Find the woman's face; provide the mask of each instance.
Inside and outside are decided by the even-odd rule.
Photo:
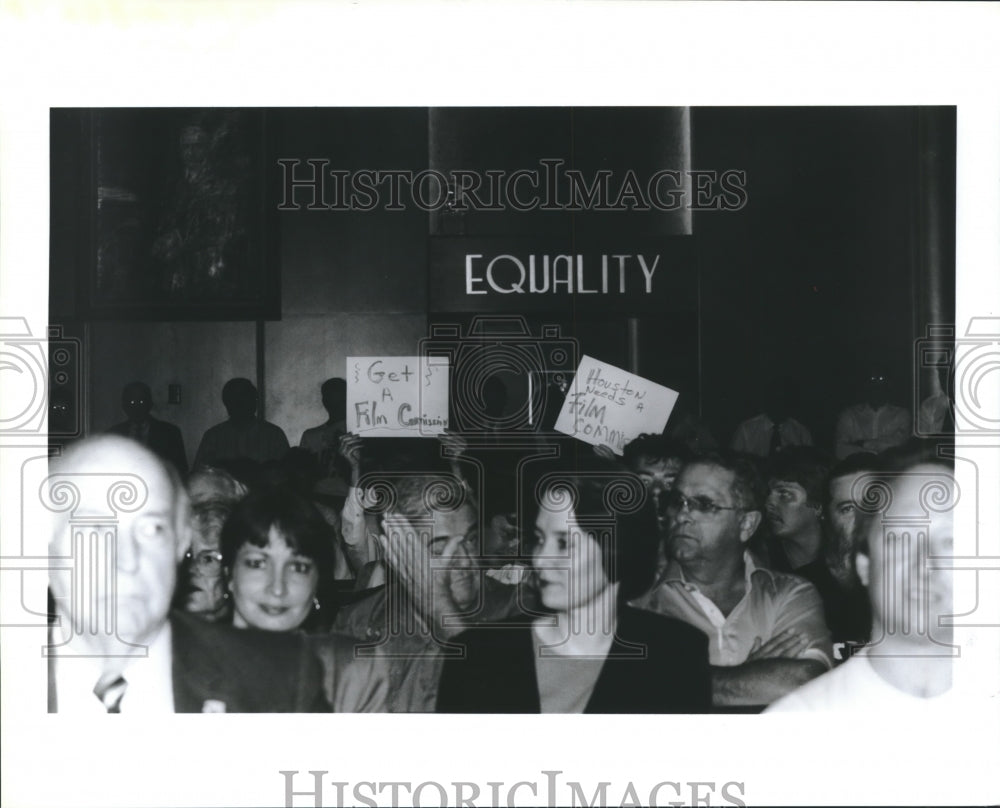
[[[233,624],[240,628],[250,627],[272,631],[291,631],[301,625],[312,609],[319,576],[315,562],[291,549],[279,528],[271,526],[266,547],[245,543],[237,551],[229,584],[233,599],[234,615]]]
[[[543,497],[540,511],[535,524],[535,542],[532,561],[537,573],[542,603],[548,608],[563,612],[583,606],[592,601],[610,585],[604,569],[600,547],[593,533],[582,532],[575,523],[575,513],[572,508],[565,508],[560,502],[560,498],[547,491]]]

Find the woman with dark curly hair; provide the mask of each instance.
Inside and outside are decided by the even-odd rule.
[[[579,456],[539,475],[533,487],[533,500],[537,503],[531,558],[543,609],[530,623],[471,629],[454,639],[465,646],[466,656],[446,659],[438,696],[438,712],[649,713],[696,713],[709,711],[711,697],[706,635],[685,623],[628,606],[626,601],[643,593],[654,581],[658,538],[655,511],[640,479],[599,458]]]

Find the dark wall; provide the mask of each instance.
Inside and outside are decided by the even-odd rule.
[[[887,361],[896,372],[899,403],[910,404],[912,340],[923,333],[928,287],[927,192],[932,186],[945,236],[932,242],[954,307],[954,110],[898,108],[743,108],[595,110],[561,108],[517,110],[342,109],[270,110],[277,158],[328,158],[337,169],[534,169],[542,157],[556,157],[587,171],[661,168],[740,169],[747,171],[747,205],[739,211],[694,212],[693,229],[700,256],[701,302],[691,316],[638,318],[638,371],[697,402],[700,385],[704,417],[724,444],[739,420],[757,413],[765,379],[784,371],[801,380],[802,418],[827,445],[837,410],[853,400],[853,380],[872,360]],[[276,214],[281,248],[282,320],[265,324],[263,348],[267,414],[296,442],[303,429],[323,420],[318,388],[325,377],[342,374],[346,355],[414,353],[434,313],[427,289],[427,239],[457,226],[411,205],[404,211],[287,211]],[[203,428],[224,417],[216,388],[223,368],[253,376],[256,359],[252,324],[149,323],[136,326],[100,322],[89,325],[90,428],[99,429],[122,418],[117,404],[121,384],[140,377],[152,384],[157,414],[184,427],[191,455]],[[53,181],[50,304],[53,322],[75,320],[74,293],[86,248],[86,154],[80,146],[80,119],[56,110],[52,130]],[[689,232],[692,213],[630,213],[503,212],[467,215],[457,228],[468,234],[547,234],[580,231],[641,236]],[[584,352],[623,366],[629,360],[627,315],[583,318],[568,310],[549,318],[581,341]],[[179,383],[186,389],[180,405],[166,405],[166,384]],[[928,154],[947,170],[928,187]]]
[[[945,178],[940,202],[945,227],[951,229],[950,251],[942,252],[951,312],[954,304],[954,109],[874,108],[706,108],[692,111],[693,160],[699,168],[739,168],[747,171],[747,206],[735,213],[695,213],[694,230],[702,257],[703,386],[706,418],[727,438],[740,420],[760,411],[759,397],[773,373],[789,371],[800,380],[802,419],[820,444],[829,444],[837,411],[854,400],[856,377],[874,362],[885,363],[895,375],[897,404],[911,406],[913,340],[924,332],[916,301],[927,283],[920,266],[926,260],[916,239],[920,221],[921,164],[930,148],[944,149],[941,157],[952,165],[950,182]],[[930,144],[922,135],[927,118],[935,119],[946,138]]]
[[[296,445],[303,430],[327,418],[320,404],[319,386],[327,377],[344,375],[345,357],[354,354],[406,354],[414,351],[418,339],[426,333],[426,259],[427,213],[412,207],[402,212],[288,211],[274,215],[280,243],[281,320],[265,323],[263,345],[266,417],[285,429],[290,441]],[[203,430],[226,417],[220,398],[221,385],[232,375],[257,376],[257,349],[252,322],[128,322],[95,321],[87,324],[90,404],[85,420],[90,431],[99,431],[123,419],[119,401],[121,387],[133,378],[147,381],[153,390],[154,415],[180,425],[192,458]],[[269,110],[268,125],[274,132],[271,170],[279,158],[329,158],[334,169],[393,168],[420,170],[428,164],[427,109],[338,109],[334,110]],[[88,211],[82,117],[79,112],[54,111],[52,165],[64,180],[59,193],[52,196],[53,237],[50,258],[50,309],[52,321],[77,321],[76,291],[86,271]],[[182,385],[181,404],[167,404],[167,384]]]

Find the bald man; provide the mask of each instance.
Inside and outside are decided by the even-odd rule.
[[[330,710],[322,695],[321,666],[298,635],[265,633],[209,624],[169,610],[179,565],[189,547],[189,500],[176,470],[139,443],[119,436],[101,436],[76,443],[52,463],[48,480],[48,507],[57,512],[50,547],[50,557],[72,562],[72,570],[53,570],[50,582],[58,619],[53,627],[49,683],[50,711],[75,714],[201,712],[309,712]]]

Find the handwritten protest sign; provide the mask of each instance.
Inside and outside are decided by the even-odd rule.
[[[621,455],[626,444],[642,433],[661,433],[679,396],[678,392],[611,365],[584,355],[582,359],[555,425],[556,430],[594,445],[607,445],[616,454]]]
[[[448,428],[448,363],[446,357],[429,359],[413,356],[397,357],[347,357],[347,426],[349,432],[367,437],[414,437],[438,435]]]

